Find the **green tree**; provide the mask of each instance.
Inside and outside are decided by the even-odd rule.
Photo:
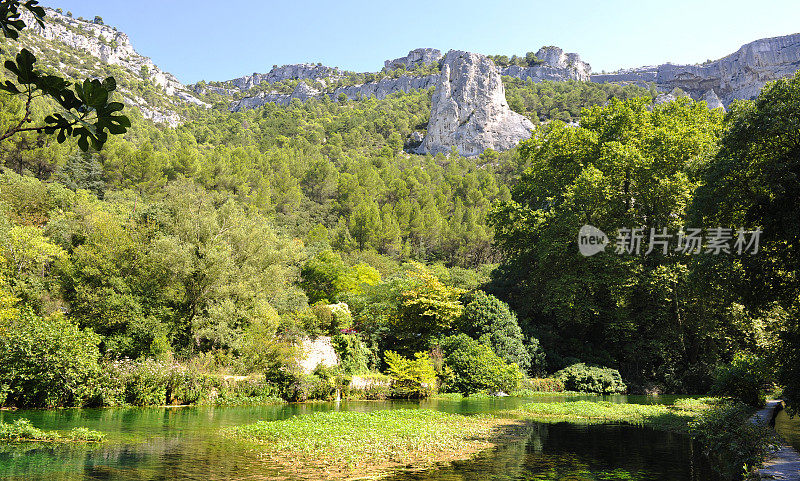
[[[406,358],[392,351],[384,352],[387,368],[386,373],[391,377],[393,395],[402,398],[427,398],[437,391],[436,375],[433,364],[427,352],[416,352],[413,359]]]
[[[753,102],[738,102],[732,106],[726,120],[726,130],[719,153],[704,172],[704,186],[699,189],[694,205],[699,219],[710,225],[732,226],[749,230],[761,229],[758,255],[743,255],[724,263],[722,268],[742,273],[740,281],[722,285],[733,286],[751,309],[764,309],[777,302],[788,314],[788,322],[782,333],[782,348],[778,356],[781,365],[780,380],[785,385],[784,396],[795,410],[800,404],[800,283],[797,278],[800,271],[800,227],[797,222],[797,214],[800,210],[800,143],[797,138],[800,127],[800,76],[796,75],[790,78],[779,80],[767,85]]]
[[[477,291],[468,295],[463,299],[464,307],[462,316],[458,323],[458,329],[477,340],[487,335],[493,351],[509,363],[516,363],[522,370],[528,370],[531,366],[530,354],[524,344],[524,339],[515,314],[509,310],[508,305],[493,296],[481,291]]]
[[[459,300],[460,290],[446,286],[423,266],[417,263],[412,263],[398,294],[394,309],[390,316],[391,335],[394,340],[397,349],[406,352],[414,352],[429,349],[431,339],[449,331],[462,313],[463,307]]]
[[[445,375],[445,384],[447,388],[466,395],[478,393],[493,393],[502,391],[508,393],[517,389],[523,377],[522,373],[516,363],[507,363],[494,352],[490,346],[471,338],[464,333],[446,338],[442,341],[441,346],[444,355]]]
[[[553,371],[578,360],[619,367],[625,376],[643,382],[655,380],[677,390],[707,389],[713,367],[729,346],[719,341],[717,332],[725,322],[723,311],[730,296],[703,295],[707,281],[692,278],[687,258],[655,250],[646,256],[614,254],[611,246],[597,256],[585,257],[578,252],[576,241],[580,227],[588,223],[606,232],[613,239],[619,228],[635,228],[677,231],[686,223],[686,208],[699,181],[699,170],[715,153],[721,127],[721,114],[707,109],[703,104],[684,100],[651,108],[649,99],[613,100],[606,106],[583,110],[580,127],[572,128],[554,121],[543,136],[523,143],[519,151],[530,164],[512,193],[512,201],[503,203],[492,216],[496,241],[506,259],[499,269],[492,290],[501,294],[521,317],[525,333],[543,341]]]
[[[91,395],[90,388],[98,374],[99,336],[88,330],[82,330],[61,315],[42,319],[27,310],[12,321],[9,329],[0,335],[0,397],[5,405],[24,407],[81,406]]]

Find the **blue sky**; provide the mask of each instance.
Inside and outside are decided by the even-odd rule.
[[[283,0],[278,2],[245,0],[227,2],[199,0],[42,0],[42,5],[61,8],[90,19],[97,15],[128,34],[137,51],[152,58],[155,63],[188,84],[200,80],[225,80],[254,72],[266,72],[275,64],[315,62],[357,71],[377,71],[385,59],[398,57],[417,47],[466,50],[488,54],[523,54],[545,45],[555,45],[579,54],[597,71],[668,62],[695,63],[727,55],[743,44],[756,39],[800,32],[800,10],[796,0],[768,1],[599,1],[513,1],[497,0],[421,1],[411,0],[390,2],[350,0],[330,1]]]

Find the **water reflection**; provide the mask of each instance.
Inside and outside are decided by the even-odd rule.
[[[388,479],[395,481],[515,480],[554,480],[589,481],[610,480],[711,481],[719,479],[685,436],[626,426],[612,425],[574,425],[561,423],[557,424],[535,424],[530,427],[526,437],[480,454],[471,460],[454,463],[447,467],[421,472],[400,473]]]

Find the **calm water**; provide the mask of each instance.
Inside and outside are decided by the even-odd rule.
[[[800,415],[796,415],[792,418],[790,418],[786,411],[781,410],[775,420],[775,430],[790,444],[797,450],[800,451]]]
[[[5,480],[243,480],[288,479],[259,459],[249,448],[218,436],[219,428],[263,420],[275,420],[317,411],[340,410],[368,411],[382,409],[402,409],[427,408],[466,414],[513,408],[531,401],[561,401],[579,399],[603,399],[599,397],[544,397],[533,399],[505,398],[455,401],[403,402],[368,402],[318,403],[252,407],[214,408],[208,407],[99,409],[36,411],[0,411],[0,422],[10,422],[20,417],[29,418],[37,427],[49,430],[66,430],[82,425],[107,433],[107,442],[97,446],[0,445],[0,479]],[[717,480],[686,437],[639,428],[609,425],[578,426],[563,424],[533,424],[522,439],[482,453],[470,461],[419,473],[398,473],[394,480],[612,480],[713,481]],[[615,402],[670,403],[675,398],[663,396],[658,398],[616,396],[604,398]]]

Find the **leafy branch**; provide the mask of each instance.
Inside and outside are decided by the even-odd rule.
[[[125,107],[121,102],[110,102],[110,95],[116,88],[116,80],[111,76],[102,81],[98,79],[88,79],[74,84],[56,75],[46,75],[35,69],[36,57],[24,47],[13,60],[6,60],[4,67],[16,77],[15,81],[7,80],[0,84],[0,90],[25,97],[25,114],[18,122],[0,135],[0,141],[7,139],[20,132],[33,131],[40,133],[55,134],[59,143],[63,143],[68,137],[77,137],[79,147],[85,152],[91,147],[100,150],[110,135],[124,134],[131,125],[129,118],[118,113]],[[17,40],[21,31],[25,28],[21,8],[28,10],[38,24],[44,28],[45,10],[34,0],[29,0],[22,3],[18,0],[0,0],[0,28],[6,38]],[[33,122],[31,106],[34,99],[45,96],[51,98],[61,107],[61,111],[46,116],[43,124],[27,126]]]

